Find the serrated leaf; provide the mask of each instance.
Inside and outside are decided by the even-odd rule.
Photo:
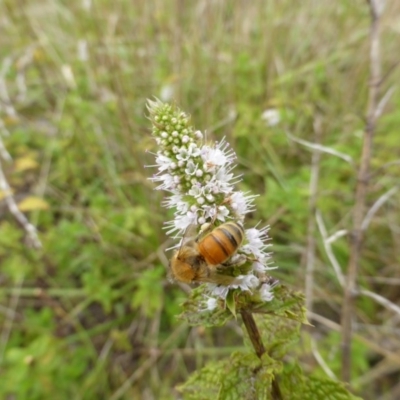
[[[46,210],[49,208],[49,204],[44,200],[41,198],[33,196],[30,196],[25,198],[25,199],[18,203],[18,208],[22,211],[24,212],[29,211],[42,210]]]
[[[312,377],[308,378],[304,387],[305,392],[304,393],[303,399],[315,400],[319,399],[334,400],[362,400],[361,398],[356,396],[351,393],[346,389],[344,384],[340,382],[327,379],[323,379]]]
[[[272,381],[276,375],[282,368],[281,363],[275,361],[266,355],[263,356],[261,360],[252,352],[237,352],[232,354],[229,359],[217,362],[211,362],[202,369],[191,375],[186,383],[177,388],[183,394],[183,398],[187,400],[207,400],[211,399],[222,400],[228,399],[237,400],[267,400],[271,399],[270,394]]]
[[[177,390],[183,394],[185,400],[201,400],[216,399],[220,389],[222,376],[228,363],[228,359],[223,361],[213,362],[208,363],[205,367],[200,370],[193,373],[185,383],[177,387]]]
[[[221,380],[221,388],[219,394],[218,399],[247,400],[262,400],[267,399],[267,396],[272,378],[262,367],[261,360],[253,353],[243,354],[245,353],[234,353],[231,357],[229,365],[225,372]],[[257,380],[263,379],[264,385],[256,385]]]
[[[254,303],[250,306],[249,311],[259,314],[271,314],[292,319],[304,324],[308,324],[306,317],[306,310],[304,306],[304,295],[300,292],[294,291],[282,285],[274,287],[274,297],[272,301],[268,302],[260,302]]]
[[[281,375],[279,384],[284,398],[289,398],[292,400],[318,400],[322,399],[331,400],[362,400],[361,398],[354,395],[348,391],[343,383],[329,379],[326,379],[314,377],[306,377],[300,367],[296,365],[292,365],[290,366],[286,366],[284,371]]]
[[[258,315],[254,314],[253,317],[266,352],[268,354],[275,359],[280,360],[286,355],[290,347],[299,340],[300,334],[301,323],[298,321],[280,316],[267,314],[263,315]],[[251,348],[250,339],[248,336],[247,329],[243,329],[246,333],[246,344]]]
[[[271,394],[272,381],[274,380],[277,373],[281,371],[282,367],[281,363],[272,359],[265,353],[261,360],[252,352],[250,353],[237,352],[231,356],[228,368],[222,378],[222,384],[218,399],[257,400],[267,400],[272,399]]]
[[[253,315],[267,353],[275,359],[281,359],[285,356],[292,345],[298,342],[300,335],[301,323],[298,321],[280,316],[270,315]]]
[[[186,301],[182,304],[183,311],[178,317],[187,321],[189,325],[194,326],[199,326],[199,325],[207,327],[218,326],[224,325],[228,320],[232,318],[232,313],[225,307],[225,303],[223,300],[219,300],[215,309],[211,310],[207,310],[206,306],[206,302],[208,298],[208,290],[205,284],[193,289]]]

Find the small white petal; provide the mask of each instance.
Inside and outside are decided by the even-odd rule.
[[[201,140],[203,137],[203,133],[202,135],[201,131],[197,130],[194,134],[195,137],[199,140]]]
[[[218,207],[217,208],[217,213],[216,218],[221,221],[225,221],[225,216],[226,218],[229,214],[229,210],[224,206],[220,206]]]
[[[268,302],[272,300],[273,300],[274,296],[272,292],[272,287],[270,284],[264,283],[261,287],[259,291],[261,300]]]
[[[266,109],[262,114],[261,118],[266,122],[268,126],[274,126],[280,123],[281,117],[279,110],[275,109]]]
[[[210,311],[214,310],[217,306],[217,299],[213,298],[214,297],[209,297],[206,303],[207,307],[207,310]]]

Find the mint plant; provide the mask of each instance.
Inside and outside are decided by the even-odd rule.
[[[174,209],[174,219],[165,223],[167,234],[176,240],[175,251],[179,252],[185,244],[187,231],[194,230],[198,241],[210,230],[230,221],[236,221],[244,226],[245,238],[227,264],[215,267],[217,274],[229,277],[228,283],[193,281],[197,285],[184,303],[180,317],[193,326],[213,327],[222,325],[232,318],[240,321],[243,327],[245,340],[248,350],[234,353],[227,359],[209,363],[202,369],[194,373],[179,389],[185,399],[340,399],[356,399],[341,383],[305,375],[294,357],[287,361],[290,348],[299,340],[301,324],[306,324],[304,297],[301,293],[292,291],[269,275],[274,268],[269,250],[268,228],[246,227],[245,214],[255,210],[253,202],[255,195],[239,191],[235,186],[241,178],[234,174],[236,155],[225,139],[215,143],[205,143],[203,134],[192,126],[189,116],[175,105],[149,100],[147,105],[153,128],[152,133],[159,148],[155,156],[157,172],[149,179],[158,184],[155,189],[166,191],[168,195],[162,205]],[[193,261],[193,268],[199,267]]]

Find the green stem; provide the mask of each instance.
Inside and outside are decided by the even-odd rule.
[[[259,331],[253,316],[251,312],[242,309],[241,313],[242,319],[257,356],[261,358],[266,351],[262,341],[262,339]],[[272,398],[275,400],[283,400],[279,385],[275,378],[272,382]]]

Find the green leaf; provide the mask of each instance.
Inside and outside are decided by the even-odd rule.
[[[304,375],[300,367],[296,365],[286,366],[280,378],[279,384],[284,398],[289,398],[292,400],[318,400],[322,399],[327,400],[361,400],[360,397],[355,396],[346,389],[344,384],[339,382],[324,378],[312,377],[308,377]]]
[[[223,300],[218,300],[217,307],[212,310],[207,310],[206,304],[208,297],[208,290],[206,285],[202,285],[190,292],[189,298],[182,304],[183,311],[178,317],[187,321],[190,326],[198,326],[200,325],[205,327],[220,326],[224,325],[233,316],[229,309],[227,309]]]
[[[131,304],[133,308],[139,307],[140,305],[146,316],[150,317],[162,306],[163,290],[163,284],[162,277],[164,273],[164,268],[160,265],[158,268],[148,269],[142,272],[140,277],[137,281],[137,285],[133,293]]]
[[[226,298],[226,305],[227,307],[231,312],[235,319],[237,318],[236,310],[235,295],[235,291],[231,290],[230,290]]]
[[[252,302],[249,311],[261,314],[274,314],[272,315],[288,318],[303,323],[308,324],[306,317],[306,310],[304,306],[304,296],[301,292],[296,292],[283,285],[279,285],[274,288],[274,299],[269,302],[264,302],[260,301],[255,297],[251,298]]]
[[[267,353],[272,357],[276,359],[282,359],[287,353],[293,344],[297,343],[300,337],[300,333],[301,323],[297,321],[279,316],[267,315],[254,315],[254,317]]]
[[[221,380],[228,363],[227,359],[223,361],[213,362],[208,363],[205,367],[198,371],[194,372],[184,384],[177,387],[177,390],[181,392],[184,396],[183,398],[187,400],[202,400],[217,399],[221,384]]]
[[[265,400],[270,399],[271,384],[274,377],[282,368],[281,363],[274,361],[265,354],[260,360],[253,352],[235,352],[229,359],[217,362],[211,362],[207,366],[191,375],[186,383],[177,388],[184,395],[184,399],[189,400],[204,400],[213,399],[222,400],[226,399],[239,400]]]

